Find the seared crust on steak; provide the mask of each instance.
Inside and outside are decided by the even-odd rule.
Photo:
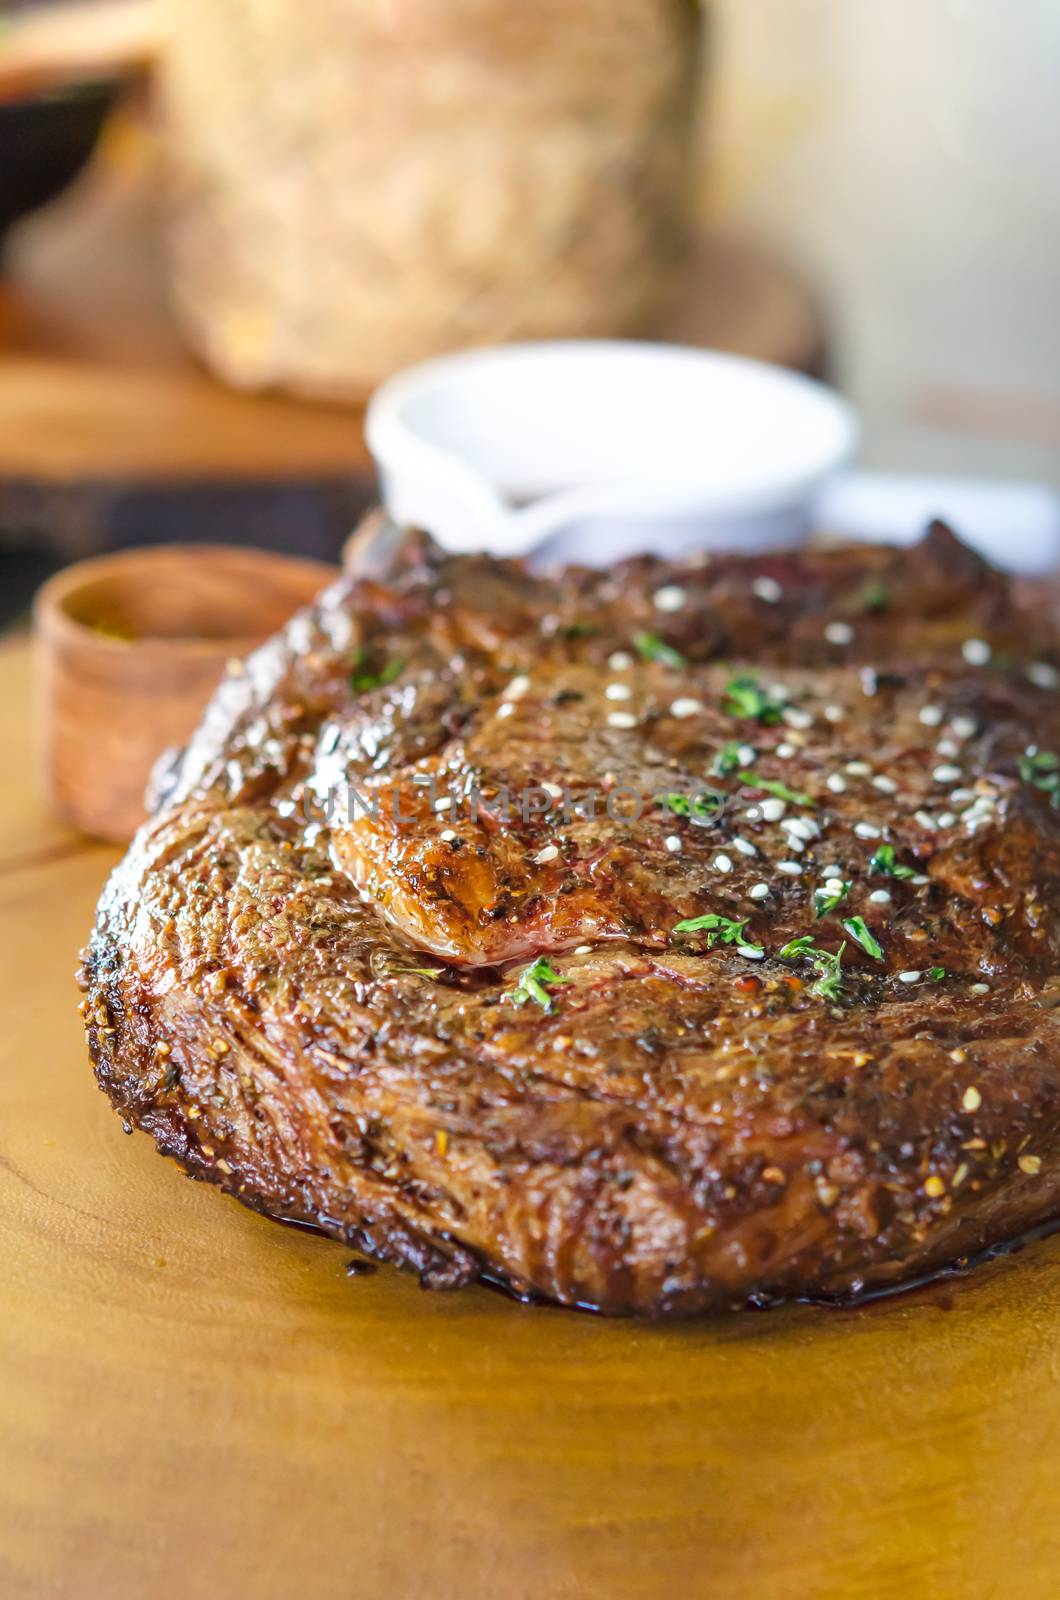
[[[534,577],[518,564],[451,556],[410,535],[386,576],[348,574],[226,680],[103,897],[83,967],[88,1042],[99,1080],[119,1111],[186,1167],[268,1213],[311,1223],[440,1287],[485,1277],[525,1294],[617,1312],[673,1313],[791,1294],[843,1294],[900,1281],[1013,1236],[1060,1210],[1060,809],[1056,637],[991,570],[937,526],[915,551],[857,547],[675,566],[644,558],[613,572]]]

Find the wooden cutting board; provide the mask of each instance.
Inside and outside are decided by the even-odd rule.
[[[393,1270],[349,1280],[344,1248],[270,1223],[185,1177],[139,1134],[129,1139],[91,1079],[72,976],[100,885],[117,852],[79,840],[44,814],[29,785],[28,650],[18,643],[0,648],[0,728],[8,780],[0,791],[0,1262],[0,1594],[6,1600],[59,1595],[85,1600],[311,1597],[315,1600],[634,1600],[683,1597],[855,1600],[859,1597],[1054,1597],[1060,1588],[1060,1356],[1060,1236],[989,1266],[973,1277],[846,1313],[804,1307],[661,1327],[520,1307],[484,1290],[432,1296]]]

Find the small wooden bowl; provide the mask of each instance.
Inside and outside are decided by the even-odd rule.
[[[165,749],[186,743],[231,657],[242,657],[277,630],[337,574],[328,564],[235,547],[170,545],[112,554],[68,567],[43,586],[35,601],[35,714],[42,788],[57,812],[84,832],[114,842],[126,842],[145,818],[144,792],[152,766]]]

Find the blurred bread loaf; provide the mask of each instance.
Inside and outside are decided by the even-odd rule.
[[[175,300],[190,339],[210,364],[232,383],[357,396],[402,365],[459,345],[527,337],[625,334],[650,331],[667,307],[685,246],[687,176],[698,75],[699,7],[689,0],[402,0],[170,0],[173,29],[163,71],[172,185],[171,245]]]

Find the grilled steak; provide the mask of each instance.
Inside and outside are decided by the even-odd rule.
[[[534,577],[518,564],[444,555],[419,535],[406,538],[384,571],[351,570],[272,642],[231,672],[102,898],[83,968],[88,1039],[99,1080],[121,1114],[187,1168],[268,1213],[304,1221],[442,1287],[486,1278],[522,1293],[614,1312],[672,1313],[794,1294],[841,1295],[894,1282],[977,1252],[1060,1211],[1060,882],[1060,699],[1053,632],[987,567],[937,525],[915,551],[856,547],[675,566],[644,558],[615,570]]]

